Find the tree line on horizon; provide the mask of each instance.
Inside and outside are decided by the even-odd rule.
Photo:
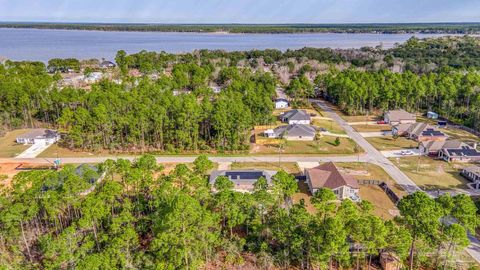
[[[474,232],[478,225],[477,207],[469,196],[459,195],[452,197],[447,194],[434,199],[421,191],[405,196],[398,205],[401,215],[392,220],[383,220],[373,214],[372,204],[367,201],[356,203],[349,200],[338,202],[334,193],[328,189],[320,189],[310,198],[314,210],[307,210],[305,200],[294,202],[291,197],[299,190],[294,176],[282,171],[273,176],[271,184],[262,177],[256,182],[252,194],[233,191],[234,184],[227,177],[220,177],[213,185],[216,191],[212,192],[206,175],[215,165],[204,156],[198,157],[192,165],[179,164],[171,173],[164,173],[162,165],[156,163],[154,156],[145,155],[132,162],[128,160],[110,160],[98,165],[98,172],[88,167],[81,176],[71,164],[58,171],[49,170],[21,172],[15,176],[11,186],[0,191],[0,269],[197,269],[247,265],[261,270],[273,267],[309,269],[367,268],[377,264],[379,252],[395,253],[408,269],[431,268],[455,269],[456,264],[451,261],[469,242],[466,232]],[[95,180],[101,175],[105,175],[101,182]]]

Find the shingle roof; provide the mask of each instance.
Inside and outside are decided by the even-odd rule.
[[[286,121],[295,120],[308,120],[312,119],[310,117],[305,110],[294,109],[284,113],[281,117],[284,119],[288,120]]]
[[[26,139],[45,138],[53,138],[57,136],[57,132],[53,130],[43,129],[33,129],[17,137],[20,138]]]
[[[276,172],[267,170],[218,170],[214,171],[210,174],[210,184],[214,184],[216,179],[220,176],[225,176],[229,178],[232,182],[237,183],[248,184],[252,184],[256,182],[260,177],[264,176],[269,184],[272,177]]]
[[[462,169],[466,171],[480,176],[480,166],[474,165],[470,166],[467,167]]]
[[[276,101],[274,102],[284,102],[288,103],[288,100],[283,98],[278,98],[274,100]]]
[[[323,187],[333,189],[338,188],[342,186],[347,186],[358,189],[359,185],[356,179],[350,175],[346,174],[340,172],[333,162],[328,162],[316,167],[309,169],[305,170],[309,176],[313,189],[318,189]]]
[[[422,142],[421,145],[427,149],[431,152],[438,151],[442,149],[457,149],[462,147],[463,146],[468,146],[465,143],[458,140],[449,140],[445,141],[434,141]]]
[[[274,129],[274,134],[278,137],[282,136],[286,134],[289,137],[314,137],[316,133],[316,128],[310,125],[298,124],[292,124],[290,125],[280,126]]]
[[[408,112],[402,109],[398,110],[391,110],[386,112],[390,121],[397,122],[398,122],[401,120],[416,120],[416,115]]]

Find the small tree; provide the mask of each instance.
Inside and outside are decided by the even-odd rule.
[[[341,143],[339,136],[338,138],[337,136],[334,142],[334,145],[337,146],[339,146]]]
[[[213,168],[213,162],[209,160],[207,156],[205,155],[199,155],[194,161],[194,171],[199,174],[206,174],[207,172],[208,171]]]

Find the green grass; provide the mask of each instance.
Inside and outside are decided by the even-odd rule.
[[[341,134],[346,134],[346,133],[342,127],[338,125],[335,121],[327,119],[313,119],[312,124],[313,125],[321,128],[325,128],[328,131],[332,133]]]
[[[317,141],[287,141],[287,142],[281,154],[309,154],[332,155],[348,155],[355,154],[354,150],[356,145],[354,141],[348,138],[340,138],[340,145],[336,146],[334,145],[335,137],[328,136],[324,136]],[[255,154],[279,154],[278,144],[272,143],[273,144],[257,145],[258,148],[255,152]],[[358,145],[356,149],[360,149]]]
[[[397,139],[393,139],[393,137],[389,135],[390,136],[364,138],[369,142],[369,143],[373,145],[376,149],[381,151],[388,150],[396,150],[408,148],[414,148],[418,146],[418,142],[408,139],[404,137],[398,137]]]
[[[360,125],[352,125],[352,128],[359,132],[372,132],[387,131],[391,131],[391,126],[387,125],[380,125],[376,124],[372,125],[373,124],[367,125],[364,124]]]
[[[448,163],[441,160],[437,160],[423,156],[418,157],[413,157],[391,158],[392,162],[401,170],[405,173],[418,185],[422,188],[431,190],[438,189],[467,188],[468,181],[460,175],[460,169],[470,165],[468,164],[462,164]]]
[[[231,164],[231,169],[250,169],[271,170],[277,171],[282,170],[284,170],[289,173],[295,174],[300,173],[300,170],[296,162],[279,162],[281,163],[275,162],[235,162]]]
[[[448,139],[456,139],[466,141],[479,141],[480,139],[479,137],[466,131],[460,129],[446,128],[445,129],[441,129],[441,131],[448,135],[450,138]]]
[[[20,129],[18,130],[14,130],[6,133],[4,137],[0,137],[0,157],[3,158],[9,158],[14,157],[21,153],[30,147],[31,145],[16,144],[16,137],[29,131],[26,129]]]

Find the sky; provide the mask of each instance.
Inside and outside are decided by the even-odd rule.
[[[480,0],[235,0],[97,0],[0,0],[0,21],[57,22],[100,22],[123,23],[377,23],[434,22],[480,22]]]

